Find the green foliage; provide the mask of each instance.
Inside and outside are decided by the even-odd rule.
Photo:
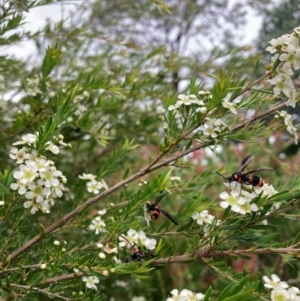
[[[175,299],[184,289],[201,294],[204,301],[258,300],[270,298],[264,287],[263,275],[280,274],[282,281],[299,280],[299,230],[295,225],[299,219],[300,181],[297,156],[285,159],[279,154],[295,137],[287,136],[295,127],[282,117],[274,117],[289,104],[275,99],[274,93],[267,81],[282,63],[279,59],[271,65],[269,74],[256,78],[260,64],[256,55],[251,56],[245,46],[232,47],[231,36],[224,31],[224,49],[214,47],[206,58],[198,52],[188,57],[181,53],[180,46],[186,37],[197,32],[201,35],[210,32],[212,24],[202,24],[202,20],[217,14],[225,20],[231,19],[232,24],[242,23],[243,6],[237,4],[228,15],[225,10],[226,3],[202,3],[190,1],[175,1],[169,6],[159,1],[134,2],[120,1],[94,1],[87,7],[85,3],[69,16],[68,22],[49,23],[37,32],[23,31],[24,13],[38,6],[57,1],[19,1],[2,3],[0,21],[0,44],[14,45],[26,37],[35,42],[38,52],[34,63],[4,55],[0,57],[0,69],[4,84],[0,86],[0,117],[3,128],[0,135],[0,226],[1,244],[0,295],[5,300],[156,300]],[[254,156],[251,164],[240,171],[242,185],[232,180],[242,160],[250,154]],[[160,37],[157,30],[177,36],[173,43]],[[256,176],[265,180],[261,189],[255,184]],[[170,32],[170,28],[178,29],[178,35]],[[275,170],[257,170],[268,166]],[[191,26],[197,18],[201,24]],[[243,178],[252,169],[248,179]]]

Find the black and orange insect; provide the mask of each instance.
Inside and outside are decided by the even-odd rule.
[[[145,253],[142,251],[140,249],[136,244],[130,242],[125,236],[121,235],[119,236],[123,237],[132,247],[132,251],[131,255],[126,258],[125,262],[136,261],[143,261],[144,257],[145,257]]]
[[[261,177],[255,175],[251,175],[252,173],[260,171],[272,170],[272,168],[263,168],[252,170],[248,172],[244,173],[243,172],[250,162],[251,160],[252,155],[250,155],[243,159],[242,161],[236,172],[234,172],[231,176],[227,177],[226,177],[221,174],[217,172],[217,173],[230,183],[232,182],[236,182],[247,185],[252,185],[253,187],[257,186],[258,187],[262,187],[264,183]]]
[[[177,223],[172,215],[162,209],[161,209],[159,204],[162,199],[167,193],[165,193],[161,192],[161,195],[157,197],[154,203],[148,204],[147,205],[147,212],[150,213],[151,217],[152,220],[156,220],[160,215],[161,212],[164,215],[175,224],[178,225],[178,223]]]

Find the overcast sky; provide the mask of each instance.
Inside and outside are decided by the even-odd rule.
[[[68,16],[68,11],[76,8],[75,4],[70,4],[70,2],[67,4],[62,3],[53,5],[49,5],[31,9],[26,18],[24,27],[26,31],[35,31],[45,25],[47,18],[55,22],[60,21],[63,17],[64,19]],[[249,12],[247,25],[240,29],[239,29],[238,33],[243,35],[243,40],[241,41],[245,44],[250,44],[257,36],[262,23],[261,18],[255,15],[253,11],[249,9]],[[24,41],[17,46],[10,47],[5,49],[6,54],[7,52],[18,57],[25,58],[29,55],[34,53],[35,47],[31,42]],[[77,4],[76,5],[80,4],[81,0],[79,0],[73,2]]]

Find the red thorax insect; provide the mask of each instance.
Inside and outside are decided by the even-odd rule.
[[[221,174],[217,172],[217,173],[230,183],[235,181],[236,182],[247,185],[257,186],[258,187],[262,187],[264,183],[262,179],[258,176],[254,175],[251,175],[252,173],[260,171],[272,170],[272,168],[263,168],[252,170],[248,172],[244,173],[243,172],[250,162],[251,160],[252,155],[250,155],[243,159],[242,161],[236,172],[235,172],[231,175],[232,176],[226,177]]]
[[[150,213],[151,217],[152,220],[156,220],[160,215],[161,212],[164,215],[175,224],[178,225],[173,216],[167,212],[161,209],[159,204],[162,199],[167,193],[163,193],[162,191],[162,194],[158,197],[156,199],[154,203],[148,204],[147,205],[147,212]]]

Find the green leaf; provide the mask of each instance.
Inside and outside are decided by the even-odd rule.
[[[223,301],[225,300],[230,301],[226,299],[228,298],[230,298],[234,295],[235,295],[244,288],[244,286],[248,280],[248,276],[247,276],[243,279],[237,284],[233,282],[234,283],[231,283],[223,290],[215,301]]]
[[[52,45],[54,46],[49,46],[46,51],[46,54],[44,58],[41,70],[42,72],[43,78],[45,78],[50,74],[54,67],[60,63],[62,55],[62,53],[60,49],[57,45]]]
[[[130,170],[129,167],[125,170],[125,171],[122,178],[123,180],[127,178],[128,175]]]
[[[160,239],[156,247],[154,252],[154,256],[157,256],[162,248],[163,248],[164,244],[163,245],[163,241],[164,240]]]
[[[282,216],[287,219],[292,220],[294,220],[299,221],[300,219],[300,215],[288,214],[279,214]]]
[[[212,293],[212,287],[210,286],[206,291],[203,301],[209,301],[210,298]]]
[[[9,191],[8,186],[7,188],[4,184],[0,183],[0,195],[4,196],[3,195],[3,191],[10,196],[11,194],[10,189]],[[2,192],[1,190],[2,188]]]
[[[300,240],[300,231],[299,231],[292,242],[291,245],[293,245],[299,242]]]
[[[223,222],[225,219],[226,221],[226,219],[229,215],[229,214],[231,211],[231,207],[230,206],[226,208],[223,214],[221,221]]]

